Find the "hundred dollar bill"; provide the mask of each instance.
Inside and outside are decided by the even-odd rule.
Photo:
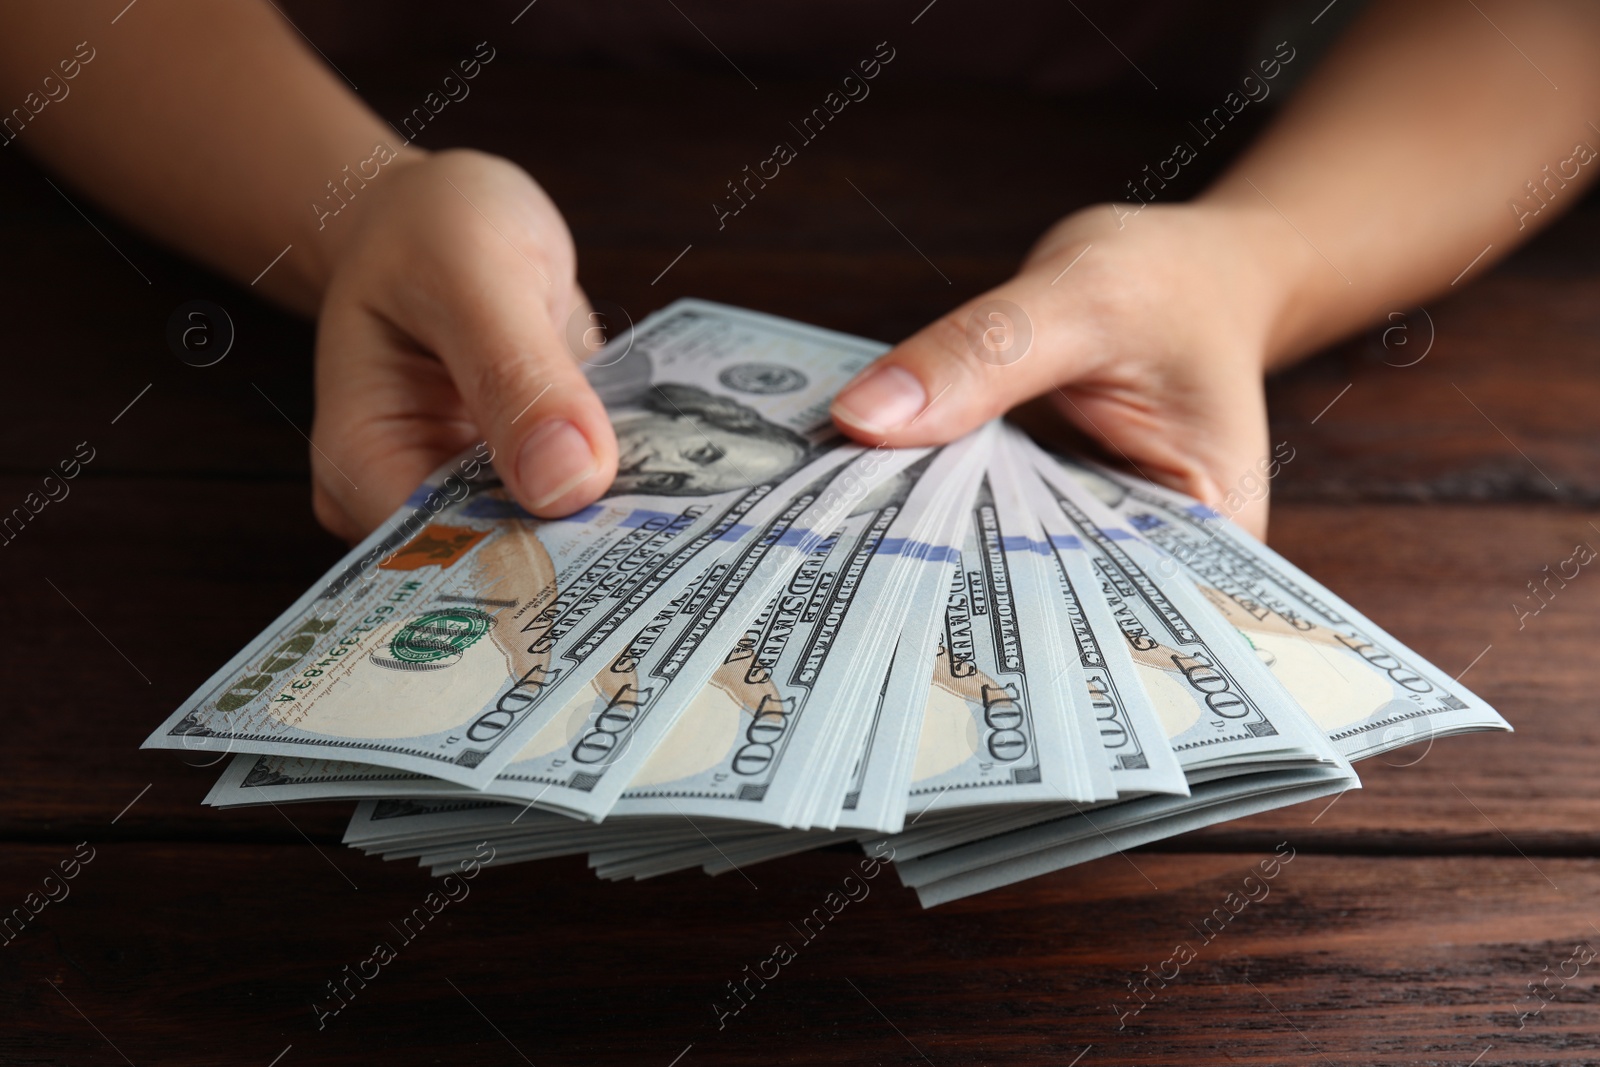
[[[795,692],[806,692],[816,677],[832,670],[835,684],[851,682],[860,656],[884,653],[881,643],[861,642],[846,623],[852,604],[880,595],[894,560],[921,556],[918,539],[902,536],[916,525],[905,496],[934,458],[923,450],[894,450],[861,458],[881,488],[868,493],[866,480],[836,498],[855,510],[827,535],[799,537],[778,519],[727,563],[714,568],[635,630],[629,644],[541,729],[483,791],[485,795],[597,819],[610,813],[632,780],[672,780],[731,752],[738,770],[727,772],[747,795],[767,796],[747,779],[768,761],[769,749],[751,738],[786,731],[795,703],[776,703],[772,659],[788,647],[805,659],[791,684]],[[331,797],[447,796],[464,792],[460,785],[425,776],[334,761],[276,766],[264,774],[258,757],[240,757],[207,800],[219,804]],[[764,585],[742,587],[761,568],[749,558],[766,546],[804,553],[804,562],[770,571],[788,586],[740,637],[768,594]],[[693,803],[640,804],[635,795],[616,809],[623,816],[695,809]],[[819,493],[797,495],[790,508],[813,520],[818,509],[800,506]],[[942,475],[971,445],[957,445],[935,469]],[[922,486],[922,502],[935,498],[942,478]],[[805,759],[803,737],[796,758]]]
[[[826,475],[796,496],[762,533],[643,622],[617,656],[589,683],[594,696],[583,693],[534,737],[486,790],[593,819],[605,817],[639,776],[679,773],[713,759],[719,728],[752,731],[739,717],[767,715],[772,686],[765,676],[788,642],[812,623],[825,628],[847,609],[856,583],[851,568],[865,568],[903,501],[891,490],[934,458],[925,450],[905,449],[866,455],[838,476]],[[812,660],[807,670],[821,672],[833,642],[846,660],[858,650],[828,634],[805,647]],[[747,622],[766,602],[755,637]],[[887,482],[887,495],[870,492],[877,482]],[[747,747],[740,768],[757,761]],[[413,792],[446,788],[421,782]],[[827,563],[844,559],[842,576]],[[634,805],[625,805],[620,814],[640,814]],[[693,725],[676,728],[687,712]],[[786,589],[772,596],[787,575]],[[775,564],[774,556],[795,557]]]
[[[1343,790],[1348,784],[1333,766],[1252,773],[1198,784],[1189,798],[1154,795],[1090,812],[1067,814],[1056,820],[979,841],[919,859],[896,862],[902,882],[916,890],[923,907],[931,907],[1217,823],[1326,796]]]
[[[1140,683],[1138,671],[1108,605],[1097,589],[1078,590],[1061,553],[1040,518],[1056,507],[1019,443],[1020,431],[1007,427],[990,472],[1000,489],[1001,517],[1006,553],[1028,557],[1043,569],[1038,621],[1024,626],[1025,633],[1036,629],[1051,633],[1043,661],[1053,676],[1065,676],[1071,663],[1087,693],[1092,717],[1080,716],[1086,725],[1092,724],[1091,744],[1108,768],[1116,797],[1156,792],[1186,795],[1189,789],[1181,766],[1171,748],[1156,709]],[[1057,523],[1052,529],[1059,534],[1065,529]]]
[[[1087,696],[1080,674],[1056,679],[1044,674],[1023,634],[1018,593],[1034,583],[1031,570],[1018,575],[1003,548],[990,479],[987,470],[971,507],[971,517],[945,605],[943,630],[924,715],[909,794],[909,810],[923,812],[936,803],[945,810],[979,805],[1094,799],[1097,786],[1072,748],[1078,728],[1071,705]]]
[[[482,788],[618,654],[637,631],[699,575],[766,525],[802,488],[864,453],[833,436],[826,413],[831,395],[885,346],[769,317],[696,301],[682,301],[652,316],[602,350],[596,384],[610,405],[621,451],[618,479],[604,500],[565,520],[539,521],[520,511],[494,476],[482,449],[432,478],[385,527],[371,535],[169,718],[144,744],[149,747],[343,759],[386,766]]]
[[[1111,609],[1138,670],[1139,681],[1161,715],[1165,731],[1192,784],[1211,775],[1320,762],[1346,764],[1295,701],[1226,622],[1181,574],[1159,579],[1152,573],[1160,557],[1045,452],[1020,436],[1014,440],[1019,453],[1030,456],[1055,507],[1040,518],[1075,584],[1097,589]]]
[[[827,752],[841,719],[860,710],[853,696],[883,676],[894,646],[873,612],[882,603],[885,617],[899,623],[893,604],[905,567],[927,567],[917,533],[926,529],[926,513],[937,504],[951,468],[959,467],[972,444],[959,442],[917,462],[873,494],[796,570],[785,592],[770,602],[732,644],[713,675],[639,772],[615,808],[617,815],[664,814],[731,818],[791,827],[803,818],[813,780],[828,773]],[[842,780],[832,806],[836,813]]]
[[[712,681],[717,659],[706,656],[741,626],[774,584],[794,568],[788,563],[769,564],[782,553],[821,554],[839,538],[819,536],[806,525],[861,503],[872,481],[840,479],[829,474],[795,496],[757,538],[747,538],[728,560],[713,567],[641,626],[616,657],[582,687],[481,792],[485,796],[519,801],[588,818],[603,818],[700,689]],[[206,800],[219,806],[340,796],[377,797],[461,795],[476,790],[437,778],[352,762],[251,756],[239,756]],[[892,478],[923,454],[917,450],[900,450],[873,458],[872,479]],[[807,581],[808,568],[802,564],[790,587]],[[866,524],[867,509],[857,509],[856,522]]]
[[[834,690],[833,707],[848,712],[822,731],[829,745],[814,761],[823,771],[814,778],[800,825],[825,828],[893,825],[903,817],[915,743],[932,678],[934,639],[938,617],[964,535],[966,518],[963,503],[969,499],[986,464],[997,427],[991,423],[949,447],[950,467],[938,472],[929,488],[935,500],[921,526],[898,545],[893,583],[871,600],[874,620],[902,619],[886,663],[882,628],[876,626],[866,640],[872,656],[869,668],[851,665],[843,679],[851,685]],[[881,684],[873,685],[878,675],[867,672],[886,664]],[[895,670],[901,648],[907,649],[907,659]],[[910,653],[915,647],[928,650],[922,658]]]
[[[872,702],[872,715],[865,741],[857,755],[836,826],[896,832],[904,821],[922,726],[935,671],[944,606],[958,557],[955,547],[965,539],[968,512],[962,507],[951,508],[931,542],[944,550],[927,554],[932,563],[914,587],[888,670]],[[971,491],[969,486],[959,486],[960,493]],[[982,469],[974,465],[972,473],[975,477]]]
[[[1161,572],[1185,573],[1216,608],[1247,638],[1259,656],[1345,756],[1355,761],[1424,739],[1482,730],[1511,730],[1510,725],[1482,699],[1432,665],[1287,560],[1205,505],[1168,489],[1081,464],[1062,463],[1069,472],[1152,543],[1166,552]]]

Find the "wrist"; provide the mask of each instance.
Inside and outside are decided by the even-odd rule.
[[[1239,313],[1255,336],[1262,369],[1265,373],[1285,366],[1310,351],[1319,342],[1331,303],[1344,296],[1345,281],[1284,215],[1248,185],[1241,194],[1231,189],[1213,189],[1187,206],[1205,219],[1217,237],[1217,247],[1225,253],[1225,269],[1239,298]]]
[[[353,165],[346,165],[328,181],[318,197],[310,201],[294,242],[296,251],[304,249],[303,255],[286,257],[292,261],[296,288],[307,295],[312,309],[319,307],[330,280],[350,253],[368,217],[380,209],[388,188],[394,184],[399,173],[422,163],[431,155],[425,150],[405,143],[396,148],[391,138],[376,139],[369,155]]]

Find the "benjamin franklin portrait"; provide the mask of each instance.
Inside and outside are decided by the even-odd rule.
[[[811,451],[805,438],[764,418],[755,410],[729,398],[715,395],[697,386],[669,383],[653,387],[635,402],[611,412],[619,449],[618,474],[609,495],[636,493],[667,495],[700,495],[750,487],[786,476],[805,462]]]
[[[609,409],[619,445],[618,475],[607,496],[637,493],[676,496],[702,495],[750,487],[784,477],[801,466],[812,456],[812,448],[804,437],[763,417],[759,412],[727,396],[714,394],[698,386],[677,383],[651,384],[654,373],[648,343],[629,343],[620,358],[605,360],[610,349],[602,349],[584,367],[585,376]]]

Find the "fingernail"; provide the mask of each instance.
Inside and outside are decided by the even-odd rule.
[[[886,433],[897,429],[914,419],[927,405],[927,394],[917,377],[900,367],[892,364],[875,368],[838,396],[831,407],[835,416],[853,425],[870,432]]]
[[[524,442],[518,453],[517,478],[533,509],[540,509],[558,500],[595,474],[597,464],[586,438],[571,422],[557,418],[544,421]]]

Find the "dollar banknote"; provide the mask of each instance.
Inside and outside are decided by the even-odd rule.
[[[482,445],[439,473],[175,712],[145,744],[231,760],[205,802],[219,806],[342,798],[359,801],[345,843],[369,854],[446,873],[465,861],[500,864],[584,854],[599,877],[637,880],[687,868],[744,876],[762,861],[847,840],[895,857],[903,880],[929,906],[1241,816],[1358,787],[1350,761],[1464,731],[1510,728],[1482,699],[1213,510],[1144,480],[1046,452],[1016,429],[994,422],[942,447],[898,450],[847,443],[828,428],[831,396],[885,346],[701,301],[679,301],[610,343],[585,371],[610,410],[623,454],[617,484],[599,503],[563,520],[536,520],[516,506]]]
[[[1037,578],[1028,561],[1005,553],[988,472],[978,485],[957,567],[944,607],[944,621],[909,790],[909,804],[919,815],[937,804],[947,809],[989,804],[1095,799],[1098,784],[1077,744],[1087,694],[1080,675],[1045,673],[1044,657],[1033,655],[1036,639],[1051,637],[1036,630],[1025,639],[1021,603]]]
[[[1003,546],[1007,555],[1029,563],[1037,573],[1034,601],[1024,606],[1024,633],[1043,633],[1042,660],[1051,676],[1065,679],[1069,673],[1088,697],[1076,710],[1088,749],[1108,771],[1093,799],[1104,800],[1156,792],[1186,794],[1189,788],[1180,763],[1173,751],[1156,708],[1138,680],[1138,671],[1106,601],[1100,595],[1081,595],[1062,557],[1065,551],[1052,540],[1041,516],[1048,516],[1055,504],[1041,479],[1031,471],[1030,459],[1019,431],[1007,427],[990,462],[990,478],[996,487]]]
[[[726,804],[747,818],[794,819],[802,790],[818,775],[777,774],[782,767],[816,767],[815,750],[833,736],[819,719],[826,710],[855,707],[853,695],[893,652],[881,641],[869,640],[873,607],[894,614],[898,593],[924,569],[939,566],[950,550],[927,542],[925,512],[942,500],[953,471],[980,461],[977,438],[932,456],[905,450],[888,453],[874,473],[881,487],[855,496],[854,510],[828,536],[809,540],[806,558],[752,622],[730,582],[752,569],[733,563],[709,572],[649,622],[623,652],[564,708],[483,791],[485,795],[588,816],[670,814],[731,817]],[[353,797],[444,796],[465,792],[459,785],[432,777],[337,761],[291,761],[241,755],[207,800],[219,804]],[[825,708],[805,718],[813,689],[822,691]],[[784,531],[773,529],[751,546],[783,541]],[[582,768],[575,785],[568,769]]]
[[[810,817],[813,796],[838,789],[824,814],[836,814],[847,778],[836,773],[834,741],[854,728],[845,720],[862,714],[872,682],[883,677],[895,648],[874,617],[877,608],[894,617],[903,590],[924,570],[940,566],[945,552],[923,548],[952,470],[960,469],[971,449],[971,442],[930,455],[867,499],[798,571],[785,594],[770,601],[726,652],[711,684],[702,688],[671,734],[655,749],[616,807],[618,815],[661,814],[740,819],[793,827]]]
[[[1188,798],[1153,795],[1091,811],[1062,813],[1060,817],[914,859],[896,855],[897,871],[905,884],[915,889],[925,908],[996,888],[1225,821],[1324,797],[1350,787],[1348,779],[1329,766],[1252,772],[1197,784]]]
[[[1482,700],[1276,553],[1214,510],[1174,491],[1099,468],[1068,462],[1062,466],[1151,543],[1164,550],[1163,577],[1180,573],[1192,579],[1214,607],[1247,638],[1262,660],[1347,758],[1361,759],[1405,745],[1462,732],[1511,728],[1507,722]]]
[[[344,759],[390,767],[482,788],[610,662],[636,632],[725,554],[745,544],[806,486],[864,454],[859,446],[843,445],[827,426],[827,404],[833,393],[884,346],[739,310],[682,300],[615,340],[606,382],[622,456],[618,479],[604,500],[565,520],[534,520],[514,504],[480,448],[440,473],[161,725],[146,742],[147,747]],[[620,691],[602,688],[595,698],[609,701]]]
[[[1051,458],[1025,439],[1017,438],[1018,451],[1032,456],[1033,466],[1055,507],[1040,516],[1069,573],[1085,588],[1095,588],[1110,609],[1137,669],[1137,678],[1164,721],[1164,730],[1191,783],[1213,775],[1317,762],[1346,765],[1310,719],[1240,637],[1182,574],[1158,580],[1153,572],[1160,560],[1143,540]]]
[[[924,721],[937,666],[945,605],[970,517],[965,506],[948,507],[931,542],[945,548],[940,553],[929,552],[931,565],[917,582],[906,605],[906,621],[897,636],[891,660],[876,694],[871,696],[871,726],[853,762],[851,777],[834,823],[835,827],[896,831],[904,822]],[[951,499],[962,503],[984,468],[975,461],[961,483],[951,487]]]

